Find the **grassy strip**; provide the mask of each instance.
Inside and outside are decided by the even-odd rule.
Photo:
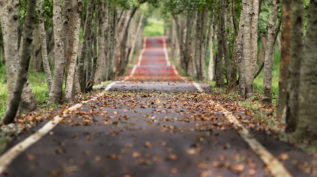
[[[146,22],[145,27],[143,32],[143,36],[146,37],[163,36],[164,34],[164,21],[158,19],[151,17],[153,18],[148,18]]]
[[[30,72],[28,75],[28,80],[29,82],[36,99],[36,104],[41,106],[46,105],[46,104],[49,94],[48,88],[46,82],[46,78],[44,73]],[[7,93],[8,93],[6,82],[5,80],[6,80],[5,76],[6,76],[5,72],[5,68],[3,65],[0,69],[0,117],[3,117],[6,110]]]
[[[261,91],[255,91],[254,96],[246,100],[242,100],[239,95],[238,91],[234,91],[228,92],[226,88],[220,88],[214,87],[215,83],[213,81],[211,84],[213,88],[213,94],[217,95],[220,97],[228,99],[237,102],[239,106],[243,107],[250,111],[253,119],[255,119],[255,122],[261,122],[265,125],[270,129],[278,133],[278,136],[280,140],[294,144],[298,148],[313,156],[317,157],[317,141],[311,142],[297,142],[292,139],[292,137],[284,132],[284,121],[276,118],[276,106],[270,106],[266,105],[261,102],[263,94]]]

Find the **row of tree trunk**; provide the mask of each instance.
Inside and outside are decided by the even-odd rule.
[[[308,137],[309,139],[317,137],[317,124],[316,119],[317,111],[316,106],[317,96],[317,57],[317,14],[317,5],[316,1],[310,1],[307,12],[305,14],[304,2],[297,0],[283,0],[282,20],[278,18],[279,14],[280,4],[280,0],[272,0],[270,7],[269,23],[265,34],[259,35],[259,12],[264,1],[255,0],[251,1],[246,0],[242,0],[242,7],[240,13],[240,18],[236,16],[237,10],[236,6],[239,2],[225,0],[221,1],[213,1],[213,10],[206,11],[205,9],[199,8],[195,12],[190,11],[179,14],[173,14],[172,30],[170,30],[170,35],[172,43],[172,47],[177,51],[172,53],[172,57],[179,57],[179,61],[184,72],[188,75],[200,80],[205,80],[207,75],[209,80],[215,81],[217,86],[226,86],[230,89],[238,88],[241,96],[244,98],[250,98],[253,94],[253,86],[254,80],[264,69],[263,76],[263,83],[264,87],[263,92],[263,103],[272,104],[272,77],[276,46],[281,52],[280,68],[279,91],[279,102],[277,116],[286,120],[286,131],[292,133],[299,138]],[[282,25],[282,39],[280,43],[279,33]],[[307,28],[304,27],[305,21],[307,21]],[[209,58],[209,66],[206,65]],[[205,72],[208,67],[208,73]],[[216,50],[216,54],[212,51]]]
[[[52,19],[47,19],[44,13],[41,1],[37,0],[27,0],[26,16],[23,22],[19,19],[19,0],[13,0],[0,2],[1,22],[5,63],[6,67],[8,88],[7,111],[3,121],[5,124],[10,123],[14,120],[19,107],[30,110],[35,109],[35,99],[26,77],[29,69],[29,61],[32,60],[32,66],[38,71],[45,72],[49,93],[48,104],[58,104],[64,101],[70,102],[74,100],[76,93],[90,91],[95,84],[99,84],[105,81],[114,79],[114,77],[123,75],[130,58],[137,49],[136,45],[138,44],[143,27],[144,18],[142,14],[137,11],[139,7],[134,7],[127,9],[119,6],[111,1],[88,0],[87,4],[80,0],[71,0],[65,1],[53,0],[53,14]],[[52,25],[45,25],[45,21],[51,21]],[[132,38],[137,33],[139,33],[139,38]],[[82,40],[80,37],[82,28]],[[34,22],[38,22],[35,26]]]

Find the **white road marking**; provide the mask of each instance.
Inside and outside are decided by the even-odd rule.
[[[259,142],[253,137],[250,133],[237,119],[234,115],[221,105],[211,100],[210,99],[209,103],[214,105],[222,111],[225,116],[234,126],[236,130],[241,136],[248,144],[251,148],[261,159],[266,165],[266,167],[274,177],[290,177],[292,176],[287,170],[281,162],[276,158]],[[194,82],[193,83],[193,84],[199,92],[203,92],[203,90],[199,84]]]
[[[114,82],[113,82],[108,85],[107,86],[105,89],[105,91],[109,91],[114,85],[118,83],[118,81]]]
[[[176,76],[180,77],[183,81],[187,82],[189,80],[186,78],[181,76],[177,70],[174,65],[172,67],[174,72]]]
[[[163,45],[163,49],[165,54],[165,58],[167,63],[167,67],[168,66],[172,65],[170,63],[168,52],[167,49],[166,41],[166,39],[164,36]]]
[[[147,38],[145,36],[143,43],[143,49],[142,49],[138,59],[138,63],[134,65],[134,66],[130,74],[131,75],[126,76],[124,80],[122,81],[126,81],[133,77],[135,73],[137,68],[141,66],[141,62],[143,58],[144,53],[146,49],[146,42]]]
[[[63,118],[59,116],[55,116],[52,120],[47,123],[41,128],[36,132],[10,149],[0,157],[0,175],[3,174],[8,165],[20,154],[24,151],[29,147],[38,141],[44,136],[58,125],[63,119]],[[87,102],[96,100],[98,97],[102,96],[102,92],[95,97],[87,101],[84,101],[73,106],[63,111],[63,116],[67,116],[68,111],[73,111],[80,108],[83,104],[87,103]],[[107,91],[111,89],[117,82],[113,82],[106,87],[105,91]]]
[[[145,38],[143,42],[143,48],[139,57],[137,66],[140,67],[141,66],[141,62],[143,58],[143,55],[146,49],[146,44],[147,38]]]

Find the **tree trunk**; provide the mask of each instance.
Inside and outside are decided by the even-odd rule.
[[[11,99],[9,100],[7,108],[5,115],[3,119],[3,123],[6,124],[12,123],[15,117],[18,110],[21,99],[23,88],[25,84],[27,81],[27,76],[29,67],[30,57],[31,52],[30,47],[32,43],[33,37],[33,24],[35,20],[35,14],[36,0],[28,0],[28,3],[26,13],[26,17],[23,30],[23,42],[21,47],[22,53],[20,57],[20,66],[18,70],[17,79],[13,82],[15,82],[15,85],[13,95]]]
[[[110,80],[114,79],[115,76],[114,71],[114,64],[116,57],[116,53],[117,47],[116,49],[117,43],[116,36],[117,36],[116,32],[117,22],[117,11],[111,6],[110,5],[109,10],[111,19],[110,23],[109,40],[108,40],[110,45],[108,46],[109,56],[108,61],[109,59],[108,72],[108,80]]]
[[[54,39],[55,43],[54,52],[55,63],[54,68],[54,76],[49,96],[49,104],[58,104],[61,102],[62,98],[62,90],[64,75],[64,71],[66,63],[63,36],[63,24],[61,12],[61,1],[59,0],[53,0],[53,19]]]
[[[216,57],[216,74],[215,72],[216,78],[216,85],[217,87],[221,87],[224,86],[223,67],[224,48],[224,40],[225,34],[224,36],[225,31],[224,24],[224,3],[223,1],[219,1],[219,8],[220,6],[218,13],[218,24],[217,41],[218,41],[217,46],[218,47]]]
[[[205,72],[205,59],[203,55],[204,51],[205,41],[206,27],[205,22],[206,24],[206,16],[207,12],[205,9],[203,10],[198,11],[197,16],[196,35],[195,51],[194,60],[196,60],[195,65],[196,63],[196,78],[199,80],[204,80]]]
[[[1,8],[0,13],[2,31],[4,48],[4,56],[6,67],[6,74],[7,86],[8,90],[7,103],[9,103],[12,98],[14,93],[15,83],[17,79],[18,75],[17,76],[20,62],[20,54],[18,42],[19,40],[18,30],[19,28],[19,19],[17,18],[19,15],[19,1],[15,0],[10,1],[3,1],[0,5]],[[30,111],[36,108],[34,95],[32,91],[28,82],[25,83],[22,94],[22,99],[20,105],[20,109]]]
[[[182,68],[186,73],[187,75],[188,73],[188,68],[189,62],[187,61],[188,57],[186,55],[188,51],[187,50],[185,51],[184,37],[182,29],[180,24],[180,20],[178,16],[174,15],[173,14],[173,18],[175,25],[177,35],[179,51],[180,56],[179,56],[181,63],[180,63]],[[186,36],[189,32],[187,29],[186,34]],[[189,15],[188,13],[187,15]]]
[[[95,0],[89,0],[88,3],[87,11],[84,28],[82,49],[81,52],[78,64],[78,75],[81,91],[82,92],[86,92],[86,85],[85,60],[86,58],[86,61],[91,60],[91,59],[88,54],[90,50],[90,46],[91,26],[93,16],[93,12]]]
[[[38,26],[40,34],[41,50],[42,57],[44,70],[46,75],[46,79],[48,88],[50,90],[52,83],[52,76],[50,67],[48,57],[47,47],[46,34],[44,23],[44,14],[42,8],[42,4],[40,0],[38,0],[37,3],[38,3],[37,7],[38,7],[39,20],[39,24]]]
[[[226,78],[228,85],[230,85],[231,67],[231,62],[230,58],[228,41],[228,35],[229,37],[227,30],[226,31],[228,24],[227,26],[228,18],[228,0],[223,0],[221,1],[224,19],[224,23],[221,25],[223,25],[224,33],[222,34],[223,36],[223,43],[222,43],[224,59],[226,68]]]
[[[209,53],[210,57],[209,58],[208,73],[208,77],[209,81],[214,81],[215,71],[215,65],[213,49],[214,47],[214,18],[215,16],[213,12],[211,19],[210,17],[210,32],[209,36],[210,34],[209,45],[210,43],[209,48],[210,52]]]
[[[288,100],[286,104],[286,116],[285,114],[286,122],[286,132],[295,132],[298,116],[298,111],[299,101],[298,94],[299,96],[300,77],[300,73],[301,61],[304,55],[303,50],[303,30],[304,6],[302,1],[297,0],[293,0],[291,4],[291,8],[292,12],[291,17],[291,43],[290,47],[291,55],[289,69],[289,75],[287,93],[288,91]]]
[[[290,44],[291,34],[291,0],[282,0],[283,4],[282,21],[282,46],[281,50],[280,67],[279,88],[279,102],[277,110],[277,116],[278,118],[282,118],[283,112],[285,112],[288,98],[287,93],[287,86],[289,75],[289,67],[291,48]]]
[[[67,55],[69,63],[66,86],[65,91],[65,97],[68,102],[72,101],[74,99],[75,93],[75,74],[77,61],[79,45],[79,38],[81,19],[80,17],[82,12],[83,5],[81,1],[79,0],[72,0],[72,7],[73,11],[72,11],[70,24],[69,33],[69,39],[73,39],[69,41],[68,53]]]
[[[317,35],[317,1],[310,1],[308,12],[308,22],[306,38],[302,61],[301,68],[300,82],[299,101],[298,121],[295,134],[299,138],[312,140],[316,140],[317,134],[317,99],[317,49],[317,41],[316,43]],[[300,24],[299,21],[295,21]],[[297,11],[300,13],[301,10]]]
[[[269,23],[269,28],[267,34],[267,48],[265,53],[264,66],[264,82],[263,80],[264,87],[264,95],[263,102],[267,104],[271,104],[272,102],[272,78],[273,66],[275,54],[275,39],[276,33],[275,35],[276,29],[276,24],[279,7],[279,0],[273,0],[272,3],[272,8]]]
[[[243,0],[243,8],[244,18],[240,20],[244,20],[243,35],[243,56],[241,61],[240,74],[240,83],[239,81],[240,89],[240,93],[242,97],[247,98],[251,97],[253,93],[253,83],[256,66],[257,56],[257,52],[258,48],[257,47],[258,25],[258,21],[259,1],[257,0],[251,1]]]
[[[106,61],[106,33],[108,26],[108,8],[105,8],[105,4],[104,2],[100,2],[99,6],[100,9],[98,18],[99,22],[99,31],[97,36],[98,40],[98,53],[97,64],[98,62],[95,79],[94,83],[100,84],[102,82],[107,80]]]
[[[129,61],[131,61],[134,55],[135,49],[136,49],[137,41],[141,36],[141,32],[144,21],[144,14],[142,13],[139,19],[139,21],[135,36],[132,42],[132,46],[129,58]]]
[[[239,84],[240,90],[240,94],[241,92],[245,86],[242,84],[246,83],[242,81],[245,78],[241,77],[242,76],[243,76],[245,71],[244,70],[242,60],[243,62],[243,29],[244,31],[243,27],[245,24],[244,20],[245,16],[245,14],[244,10],[241,10],[240,20],[239,25],[239,31],[238,31],[234,42],[234,46],[232,60],[232,66],[234,66],[232,71],[231,74],[231,81],[229,85],[229,89],[233,89],[236,87],[237,73],[234,69],[236,65],[238,66],[240,74],[240,80]]]
[[[127,42],[128,32],[132,18],[133,18],[137,10],[137,7],[134,7],[129,14],[124,26],[123,27],[123,32],[122,30],[120,35],[120,33],[118,34],[119,38],[117,48],[118,50],[117,55],[118,63],[117,68],[117,72],[118,76],[122,76],[124,74],[128,59],[127,57],[128,55]]]

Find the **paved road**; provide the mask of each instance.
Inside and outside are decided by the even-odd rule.
[[[209,86],[205,84],[200,84],[205,93],[198,92],[194,85],[180,77],[166,58],[165,42],[164,38],[147,38],[145,49],[140,56],[136,66],[130,69],[130,75],[113,85],[109,91],[104,92],[103,96],[83,104],[81,108],[69,112],[59,124],[39,141],[20,154],[7,168],[5,176],[42,177],[50,176],[67,177],[166,177],[204,177],[221,176],[225,177],[238,176],[272,176],[261,159],[250,147],[224,115],[216,106],[216,103],[226,105],[225,100],[213,95]],[[316,160],[291,146],[259,131],[252,131],[261,144],[271,152],[274,156],[279,158],[282,163],[293,176],[309,177],[316,168]],[[11,143],[10,147],[20,142],[31,133],[29,132]],[[235,115],[246,116],[236,108]],[[210,99],[214,101],[214,104],[210,103]]]

